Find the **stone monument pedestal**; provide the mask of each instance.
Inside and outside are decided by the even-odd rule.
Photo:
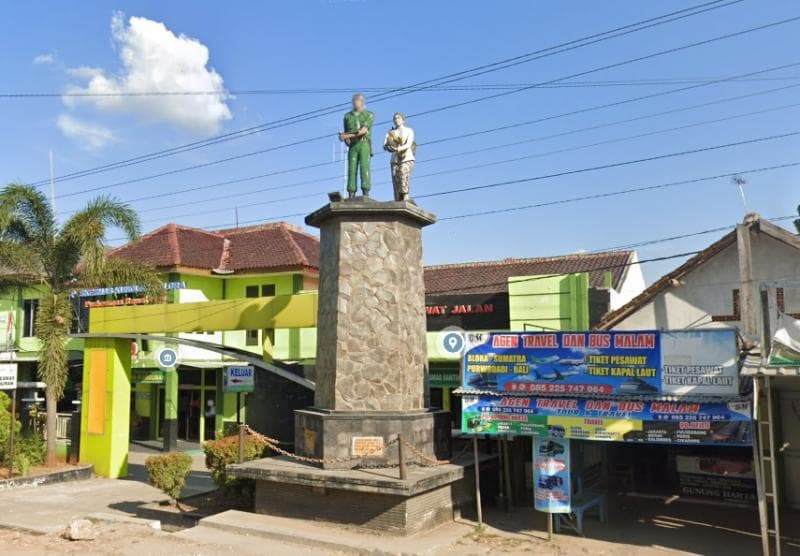
[[[449,413],[428,406],[426,319],[422,256],[422,228],[435,222],[435,217],[409,201],[377,202],[365,198],[330,203],[306,217],[306,223],[320,228],[320,273],[317,335],[315,406],[295,412],[295,454],[317,460],[312,464],[283,462],[277,457],[230,467],[233,475],[256,480],[256,512],[279,514],[291,507],[295,513],[305,507],[308,517],[365,526],[367,521],[379,528],[405,533],[449,520],[469,496],[463,464],[429,467],[415,466],[406,479],[399,479],[397,467],[380,471],[385,477],[379,482],[374,468],[362,472],[353,468],[398,465],[398,434],[412,447],[405,450],[407,462],[425,463],[424,459],[450,459],[451,431]],[[369,508],[369,519],[352,508]],[[321,507],[336,501],[337,507]]]

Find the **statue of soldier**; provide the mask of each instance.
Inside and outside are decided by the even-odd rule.
[[[344,131],[339,133],[339,139],[348,145],[348,173],[347,184],[348,198],[355,198],[358,187],[357,179],[360,169],[361,187],[364,197],[368,199],[371,186],[371,160],[372,154],[371,133],[374,120],[374,114],[365,108],[366,102],[363,94],[358,93],[352,96],[352,105],[353,109],[344,116]]]
[[[391,174],[395,201],[404,201],[409,199],[409,187],[410,177],[415,164],[416,143],[413,129],[405,125],[406,119],[404,113],[398,112],[393,115],[394,127],[388,131],[385,137],[383,146],[385,150],[391,153]]]

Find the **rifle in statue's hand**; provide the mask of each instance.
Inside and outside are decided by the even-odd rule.
[[[367,127],[362,127],[359,131],[355,132],[341,132],[338,134],[339,140],[350,146],[353,141],[359,139],[364,136],[367,135],[368,131]]]

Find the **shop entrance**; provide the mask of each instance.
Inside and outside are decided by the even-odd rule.
[[[196,443],[214,439],[217,408],[217,375],[220,369],[195,369],[182,367],[178,371],[177,420],[177,438],[182,441]],[[165,417],[166,394],[164,385],[158,388],[158,407],[159,423],[163,422]]]

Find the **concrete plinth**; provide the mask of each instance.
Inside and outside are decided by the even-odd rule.
[[[474,503],[474,483],[470,455],[458,461],[437,467],[410,467],[407,480],[399,480],[397,469],[339,470],[324,470],[282,457],[268,458],[245,464],[229,466],[230,472],[236,477],[253,479],[256,483],[255,508],[256,513],[344,524],[367,530],[398,535],[408,535],[451,521],[460,514],[461,508]]]
[[[324,469],[349,469],[361,464],[374,465],[398,464],[398,451],[397,442],[387,447],[382,452],[360,459],[341,461],[354,455],[354,441],[364,437],[381,438],[384,446],[395,440],[399,434],[428,457],[440,460],[449,459],[451,452],[451,432],[449,412],[438,410],[427,410],[412,412],[380,412],[334,411],[310,408],[295,411],[295,452],[299,455],[320,458],[338,459],[321,465]]]

